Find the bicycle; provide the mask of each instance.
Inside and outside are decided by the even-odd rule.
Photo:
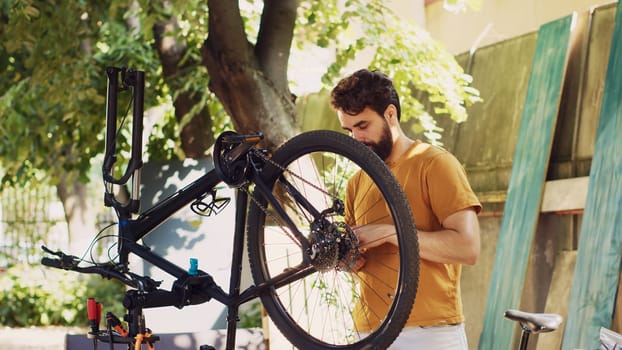
[[[227,326],[226,349],[234,349],[239,306],[258,297],[273,322],[294,346],[303,349],[383,349],[388,347],[398,335],[409,316],[417,290],[419,270],[418,241],[411,211],[402,189],[386,166],[368,147],[348,136],[332,131],[314,131],[303,133],[287,141],[272,154],[258,146],[263,138],[261,133],[243,135],[230,131],[222,132],[215,141],[213,156],[214,168],[176,193],[144,211],[140,211],[140,180],[142,161],[142,124],[144,89],[144,72],[108,66],[105,150],[102,170],[105,187],[104,204],[114,209],[118,219],[118,231],[116,238],[117,257],[108,263],[92,263],[81,267],[81,259],[58,251],[44,250],[58,258],[42,258],[43,265],[85,273],[92,273],[120,281],[129,287],[124,298],[128,330],[115,317],[107,317],[107,330],[99,330],[101,307],[90,301],[91,337],[96,348],[98,342],[127,343],[129,348],[139,349],[144,342],[151,348],[158,339],[145,325],[143,309],[168,306],[183,307],[215,300],[227,306]],[[196,267],[187,270],[154,253],[138,241],[180,209],[188,206],[199,215],[207,215],[219,209],[228,199],[218,198],[217,187],[222,182],[235,189],[236,218],[233,239],[233,252],[228,292],[218,285],[208,273]],[[346,222],[348,206],[344,188],[353,173],[372,178],[374,186],[360,191],[372,204],[385,206],[387,215],[377,221],[395,225],[398,244],[392,256],[400,268],[386,271],[380,276],[367,276],[368,280],[375,278],[384,285],[387,294],[371,296],[385,301],[386,312],[372,320],[353,319],[354,308],[364,307],[357,283],[357,273],[353,268],[362,250],[350,225]],[[118,94],[130,91],[132,108],[131,155],[123,172],[117,164],[118,120]],[[130,271],[128,255],[133,254],[176,278],[170,290],[160,289],[157,281]],[[254,285],[241,291],[240,284],[245,237]],[[113,189],[128,185],[131,179],[130,200],[118,199]]]

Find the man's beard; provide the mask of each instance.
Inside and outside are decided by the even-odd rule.
[[[372,150],[374,152],[384,161],[388,158],[392,151],[393,142],[390,130],[388,124],[385,120],[381,136],[379,141],[374,143],[366,143]]]

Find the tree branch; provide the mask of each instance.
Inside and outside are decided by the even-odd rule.
[[[223,61],[223,53],[228,56],[226,61],[230,62],[234,57],[236,61],[247,63],[251,60],[249,45],[247,40],[243,22],[237,0],[208,0],[209,13],[207,46],[211,49],[219,48],[221,52],[212,52],[211,54]]]
[[[288,66],[288,63],[299,0],[265,0],[261,20],[255,51],[259,65],[265,76],[270,79],[278,90],[285,92],[289,91],[288,87],[287,70],[282,68]]]
[[[230,79],[244,74],[245,71],[257,69],[255,60],[251,60],[252,52],[246,36],[237,0],[208,0],[209,17],[208,22],[208,36],[202,48],[202,53],[204,64],[207,68],[210,75],[209,87],[218,97],[227,112],[232,118],[234,122],[239,113],[236,108],[235,93],[232,89],[232,83]],[[241,125],[236,125],[237,129]]]
[[[173,35],[179,28],[177,18],[173,16],[169,20],[157,22],[154,26],[155,47],[161,60],[163,77],[172,91],[171,96],[176,96],[173,102],[177,121],[181,123],[194,106],[200,103],[201,96],[191,91],[182,91],[184,83],[182,71],[197,63],[190,60],[180,67],[180,63],[187,51],[187,44],[183,39]],[[180,136],[182,149],[186,157],[193,158],[201,158],[214,140],[212,129],[212,121],[208,108],[202,108],[199,112],[192,116],[189,122],[182,126]]]
[[[232,119],[235,129],[240,132],[263,131],[266,135],[264,147],[272,148],[295,134],[297,129],[294,119],[295,111],[287,85],[287,60],[292,33],[285,34],[286,42],[275,47],[288,47],[277,64],[270,61],[269,70],[261,66],[252,45],[247,40],[237,1],[208,0],[209,14],[208,37],[204,43],[202,50],[203,63],[207,67],[210,77],[209,88],[218,98]],[[262,34],[262,48],[261,52],[270,48],[269,43],[277,38],[270,31]],[[278,56],[278,52],[265,54]],[[273,19],[264,19],[265,24]],[[274,8],[280,8],[277,3]]]

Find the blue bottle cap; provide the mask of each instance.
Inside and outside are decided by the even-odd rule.
[[[197,275],[198,273],[198,259],[196,258],[190,258],[190,266],[188,272],[189,275]]]

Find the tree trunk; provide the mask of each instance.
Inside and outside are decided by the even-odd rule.
[[[171,34],[179,28],[176,17],[172,17],[168,21],[156,22],[154,29],[155,45],[162,64],[164,78],[171,89],[172,95],[178,94],[173,102],[175,109],[175,115],[182,129],[180,134],[181,142],[181,147],[187,158],[199,158],[204,157],[205,152],[214,143],[214,136],[212,130],[212,121],[207,107],[202,108],[198,113],[188,119],[187,113],[201,101],[201,96],[197,93],[190,91],[179,92],[183,85],[183,70],[198,63],[187,61],[183,66],[179,65],[186,52],[186,43]]]
[[[65,218],[69,228],[68,237],[71,254],[80,255],[85,252],[96,233],[96,216],[95,211],[87,193],[87,186],[83,183],[76,180],[77,176],[70,176],[76,174],[70,174],[63,177],[60,182],[56,185],[57,194],[62,203],[64,208]]]
[[[289,55],[298,4],[298,0],[265,0],[257,43],[253,46],[247,39],[237,1],[209,0],[208,36],[202,48],[203,62],[210,74],[209,89],[215,93],[231,117],[236,130],[243,133],[261,131],[266,135],[264,147],[273,148],[298,133],[298,127],[295,122],[294,100],[288,86],[287,71]]]

